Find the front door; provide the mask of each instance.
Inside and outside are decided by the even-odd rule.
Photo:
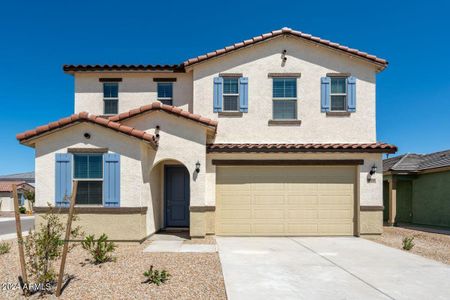
[[[189,205],[190,201],[189,174],[187,170],[184,166],[165,166],[165,223],[166,227],[189,227]]]

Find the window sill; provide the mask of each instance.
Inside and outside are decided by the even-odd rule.
[[[293,120],[269,120],[268,123],[269,126],[300,126],[301,124],[301,120],[295,119]]]
[[[332,116],[341,117],[346,117],[351,115],[351,113],[347,111],[329,111],[331,112],[326,112],[326,115],[332,117]]]
[[[243,115],[243,113],[238,111],[234,112],[235,111],[227,111],[223,112],[219,112],[218,115],[220,117],[242,117]]]

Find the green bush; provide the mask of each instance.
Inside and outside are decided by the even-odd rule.
[[[56,282],[57,273],[54,268],[54,264],[61,256],[64,243],[64,238],[66,226],[60,219],[54,208],[49,205],[49,210],[43,217],[43,223],[34,232],[30,232],[23,242],[25,250],[26,267],[28,271],[29,280],[35,284],[52,285]],[[72,226],[70,237],[75,239],[82,236],[79,226]],[[51,292],[50,290],[44,289],[41,293]],[[72,219],[74,221],[78,218],[74,215]],[[69,251],[75,246],[71,245]]]
[[[82,247],[86,250],[92,255],[94,263],[98,264],[110,261],[115,259],[109,254],[114,252],[117,247],[113,242],[107,242],[108,238],[106,234],[102,234],[99,239],[95,242],[95,236],[91,235],[87,236],[82,243]]]
[[[412,249],[414,246],[415,245],[413,241],[414,239],[414,237],[405,237],[402,242],[402,245],[403,249],[408,251]]]
[[[10,249],[11,249],[11,245],[9,243],[5,242],[1,242],[0,245],[0,255],[4,254],[9,253]]]
[[[165,283],[169,278],[171,276],[166,270],[158,271],[160,270],[155,270],[153,269],[153,265],[151,265],[149,270],[148,270],[144,272],[144,275],[147,279],[143,282],[146,283],[151,283],[155,284],[159,286],[161,283]]]
[[[25,214],[26,212],[26,208],[24,206],[20,206],[22,207],[19,207],[19,211],[21,214]]]

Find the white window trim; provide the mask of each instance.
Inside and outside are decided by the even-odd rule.
[[[294,77],[273,77],[272,80],[272,101],[281,101],[279,100],[288,101],[296,101],[296,105],[294,106],[296,107],[295,114],[295,118],[293,119],[281,119],[275,118],[274,111],[274,103],[272,103],[272,119],[275,120],[282,120],[280,121],[286,120],[284,121],[298,120],[298,92],[298,82],[297,78],[294,78],[296,83],[296,91],[297,97],[273,97],[273,87],[274,79],[290,79]]]
[[[238,87],[238,93],[225,93],[224,90],[225,84],[222,85],[222,101],[223,107],[222,111],[225,112],[239,112],[240,110],[240,102],[239,79],[242,77],[237,77],[229,76],[231,77],[224,77],[224,81],[225,79],[226,78],[230,78],[237,79]],[[226,96],[237,96],[237,109],[235,110],[227,110],[225,109],[224,100]]]
[[[100,181],[104,183],[104,155],[102,154],[98,154],[88,153],[78,152],[80,153],[75,153],[73,154],[72,165],[72,176],[73,180],[80,181]],[[77,155],[98,155],[102,157],[102,164],[101,162],[102,170],[102,178],[91,178],[93,179],[87,178],[81,178],[79,179],[75,177],[75,156]],[[104,206],[104,202],[103,185],[102,186],[102,204],[75,204],[78,206],[90,207],[93,206],[99,206],[103,207]]]
[[[157,82],[157,87],[156,91],[157,95],[157,101],[171,101],[173,106],[173,96],[174,86],[173,82]],[[158,86],[161,84],[170,84],[172,87],[172,97],[159,97],[158,94]]]
[[[347,96],[348,98],[347,84],[346,79],[347,81],[347,77],[331,77],[330,86],[330,111],[333,112],[347,112],[348,110],[348,103]],[[333,79],[344,79],[345,81],[345,93],[332,93],[331,90],[331,84]],[[332,102],[333,96],[345,96],[344,105],[344,110],[333,110],[332,107]]]
[[[117,84],[118,94],[117,92],[118,96],[116,97],[105,97],[104,94],[104,90],[103,92],[103,115],[106,116],[113,116],[117,114],[115,114],[105,113],[105,109],[106,107],[105,102],[108,101],[117,101],[117,113],[119,113],[119,95],[120,91],[119,84],[118,82],[102,82],[102,88],[104,89],[104,85],[106,84],[110,84],[112,83]]]

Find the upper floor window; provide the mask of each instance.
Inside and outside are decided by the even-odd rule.
[[[76,197],[76,204],[93,205],[102,205],[103,201],[103,158],[102,154],[74,154],[74,171],[73,178],[78,181],[78,185]]]
[[[157,100],[165,104],[169,105],[173,105],[173,83],[171,82],[158,82],[157,85]]]
[[[226,111],[235,112],[239,111],[239,78],[237,77],[224,77],[223,80],[223,111]]]
[[[103,87],[104,109],[104,114],[106,115],[117,114],[118,112],[118,83],[116,82],[107,82],[103,83]]]
[[[273,120],[297,119],[297,78],[273,78]]]
[[[330,108],[331,111],[347,111],[347,78],[345,77],[331,77],[331,79]]]

